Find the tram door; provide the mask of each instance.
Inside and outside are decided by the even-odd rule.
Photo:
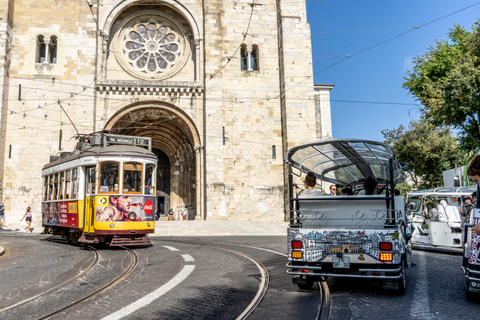
[[[85,227],[84,232],[89,233],[94,233],[95,205],[96,175],[96,171],[95,167],[88,167],[86,170],[86,179],[85,184],[86,188],[85,201]]]

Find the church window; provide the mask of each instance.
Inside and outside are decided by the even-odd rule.
[[[120,48],[116,52],[117,57],[126,70],[144,79],[162,79],[172,75],[180,70],[186,62],[189,49],[185,41],[185,37],[182,29],[166,17],[153,15],[138,16],[126,22],[118,38]]]
[[[251,49],[248,49],[246,45],[242,44],[240,52],[241,52],[241,70],[254,71],[255,69],[255,71],[259,70],[258,66],[258,62],[259,50],[257,45],[253,45]]]
[[[50,41],[48,47],[49,51],[48,52],[49,63],[56,64],[57,60],[57,37],[53,36],[50,39]]]
[[[36,41],[37,45],[36,46],[36,54],[35,63],[45,63],[56,64],[57,60],[57,48],[58,42],[56,36],[51,36],[48,43],[43,35],[39,35]]]
[[[247,70],[248,61],[248,57],[247,48],[245,44],[242,44],[241,49],[241,70]]]
[[[250,54],[250,70],[259,70],[258,65],[258,47],[257,45],[253,45],[252,48],[252,50]]]
[[[36,59],[36,63],[44,63],[46,60],[47,53],[46,49],[47,47],[45,41],[44,36],[40,35],[37,38],[37,42]]]

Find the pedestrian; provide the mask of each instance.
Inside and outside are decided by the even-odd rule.
[[[31,207],[27,207],[26,211],[24,215],[20,221],[21,221],[25,218],[26,223],[27,221],[27,227],[23,230],[26,232],[30,232],[31,234],[30,226],[31,228],[32,216]]]
[[[174,219],[174,212],[172,208],[168,211],[168,219],[169,221],[173,221]]]
[[[4,213],[5,209],[4,203],[3,200],[0,204],[0,218],[1,222],[0,223],[0,227],[5,226],[5,227],[7,226],[5,222],[5,211]]]
[[[182,214],[183,221],[184,220],[188,219],[187,218],[188,212],[188,208],[185,206],[184,210],[183,208],[181,215]]]

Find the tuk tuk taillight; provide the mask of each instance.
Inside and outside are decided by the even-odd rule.
[[[302,251],[292,251],[292,258],[298,259],[302,259],[303,255]]]
[[[380,255],[380,261],[393,261],[393,254],[391,253],[385,252],[381,252]]]
[[[302,241],[299,241],[295,240],[297,241],[292,241],[291,243],[291,247],[294,249],[301,249],[303,245],[302,246]]]
[[[390,242],[380,242],[379,245],[379,249],[382,250],[388,251],[392,250],[392,243]]]

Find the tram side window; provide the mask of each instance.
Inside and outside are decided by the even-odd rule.
[[[69,199],[70,198],[71,190],[71,170],[67,170],[65,173],[65,186],[64,197],[65,199]]]
[[[54,182],[53,175],[50,175],[49,177],[49,181],[48,200],[54,200],[54,185],[53,187]]]
[[[88,168],[87,171],[87,193],[92,194],[94,194],[96,189],[96,172],[95,168]]]
[[[115,162],[102,162],[100,165],[100,176],[99,191],[100,193],[105,192],[118,192],[119,163]]]
[[[142,187],[142,172],[143,166],[141,163],[133,162],[126,162],[123,166],[123,192],[132,193],[141,193]]]
[[[59,194],[58,190],[59,180],[59,174],[57,173],[55,174],[54,175],[54,186],[53,199],[51,200],[57,200],[58,198],[58,194]]]
[[[146,167],[145,172],[146,170],[145,177],[145,194],[149,194],[151,195],[155,194],[155,188],[154,173],[155,165],[151,164],[146,164]]]
[[[64,197],[65,183],[65,172],[61,172],[60,174],[59,172],[60,177],[59,194],[58,198],[61,199],[65,198]]]
[[[48,176],[44,176],[43,178],[44,182],[43,189],[43,200],[46,201],[48,197]]]
[[[72,199],[76,199],[77,195],[77,169],[73,169],[72,172],[72,181],[71,186],[72,184],[71,195],[72,195],[71,197]]]

